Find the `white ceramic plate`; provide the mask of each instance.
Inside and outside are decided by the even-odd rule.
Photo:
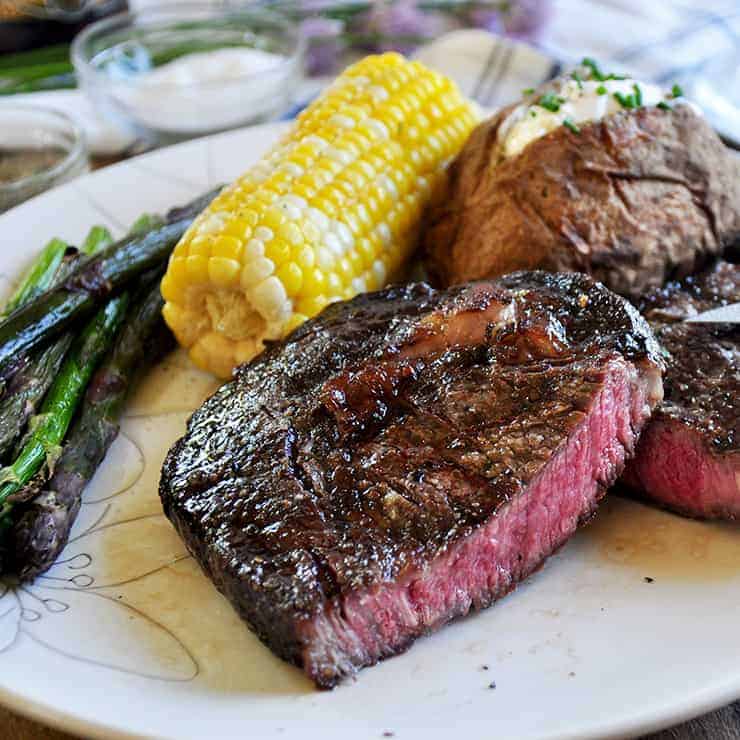
[[[121,434],[90,487],[72,541],[48,575],[25,588],[0,587],[0,700],[12,709],[89,737],[150,736],[173,738],[238,737],[315,739],[380,738],[391,732],[400,740],[465,737],[572,738],[638,733],[677,722],[740,697],[740,529],[692,522],[615,498],[602,508],[597,518],[525,584],[494,607],[417,642],[407,653],[363,672],[331,693],[317,692],[298,670],[280,661],[258,642],[203,576],[161,513],[156,490],[160,465],[169,445],[182,433],[186,417],[215,386],[212,379],[192,369],[178,353],[151,374],[130,404]],[[237,175],[276,139],[278,126],[264,126],[181,145],[98,172],[42,196],[0,218],[0,271],[6,290],[35,250],[53,235],[79,241],[92,223],[104,222],[120,233],[143,211],[163,211]]]

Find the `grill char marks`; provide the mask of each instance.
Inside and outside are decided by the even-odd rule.
[[[203,567],[257,633],[277,654],[300,665],[322,687],[332,687],[341,677],[402,650],[418,636],[503,595],[569,537],[617,475],[661,389],[657,347],[644,320],[627,303],[584,276],[534,272],[437,292],[424,285],[393,288],[332,306],[243,368],[191,417],[186,436],[175,445],[165,462],[160,488],[164,508]]]
[[[737,396],[740,385],[740,327],[735,324],[719,324],[684,323],[683,319],[717,307],[740,301],[740,265],[719,262],[708,270],[679,282],[670,283],[667,287],[648,296],[641,307],[669,356],[665,380],[665,399],[639,444],[637,457],[625,475],[625,482],[659,504],[693,517],[734,519],[740,517],[740,401]]]

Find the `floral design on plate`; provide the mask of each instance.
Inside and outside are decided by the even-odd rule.
[[[121,432],[85,493],[82,509],[66,549],[48,572],[30,584],[0,583],[0,653],[13,649],[26,638],[68,658],[148,678],[171,681],[190,681],[199,674],[199,664],[188,647],[158,616],[158,609],[151,609],[160,586],[148,587],[147,582],[190,557],[161,510],[156,490],[160,464],[168,446],[181,432],[186,418],[181,412],[126,419]],[[90,622],[101,625],[101,634],[92,639],[88,632]],[[85,613],[85,621],[79,619],[80,609]]]

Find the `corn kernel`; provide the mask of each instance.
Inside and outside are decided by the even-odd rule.
[[[343,289],[342,281],[337,273],[332,272],[327,275],[326,291],[329,296],[340,296]]]
[[[272,239],[265,247],[265,256],[276,265],[281,265],[289,259],[291,254],[291,247],[287,242],[281,239]]]
[[[208,266],[209,258],[201,255],[196,254],[186,258],[186,269],[188,280],[194,283],[204,283],[208,281]]]
[[[320,294],[325,290],[326,284],[326,274],[317,268],[304,271],[303,280],[302,295],[309,297],[314,297]]]
[[[293,258],[298,266],[304,271],[309,270],[315,266],[315,254],[313,249],[307,245],[296,250],[293,254]]]
[[[198,255],[206,257],[210,256],[211,252],[211,245],[214,239],[209,235],[204,236],[197,236],[190,242],[190,246],[188,252],[190,256],[194,256]]]
[[[238,260],[215,256],[209,259],[208,264],[208,275],[211,282],[219,287],[229,287],[239,282],[241,264]]]
[[[342,257],[337,263],[336,268],[337,273],[345,284],[349,282],[354,275],[351,263],[346,257]]]
[[[241,285],[245,290],[267,278],[274,270],[274,264],[269,260],[263,257],[259,257],[245,265],[242,271],[241,278]]]
[[[360,256],[363,269],[369,269],[373,263],[379,250],[379,246],[376,240],[372,240],[368,238],[363,238],[358,241],[357,246],[357,252]]]
[[[165,301],[171,301],[175,302],[182,299],[182,293],[169,273],[164,276],[161,282],[160,288],[162,296]]]
[[[294,223],[290,222],[281,226],[277,234],[290,245],[294,247],[303,245],[304,240],[304,236],[299,227]]]
[[[312,317],[318,314],[329,303],[325,295],[318,295],[304,298],[299,302],[297,308],[300,313],[304,314],[308,317]]]
[[[327,272],[333,268],[335,260],[331,250],[324,246],[318,246],[315,250],[316,265],[320,271]]]
[[[273,275],[254,286],[249,292],[249,296],[252,306],[269,322],[273,322],[287,319],[291,307],[287,302],[287,293],[281,281]]]
[[[255,210],[249,209],[245,209],[239,212],[239,218],[245,222],[254,229],[258,225],[259,221],[259,216]]]
[[[268,228],[274,232],[277,232],[282,225],[286,222],[286,218],[282,211],[277,207],[272,207],[267,209],[262,219],[261,225]]]
[[[360,275],[363,270],[363,260],[361,256],[357,250],[353,250],[347,254],[347,258],[350,263],[352,270],[353,275]]]
[[[300,267],[295,262],[288,262],[282,265],[276,274],[278,278],[284,285],[287,295],[291,297],[297,296],[302,287],[303,281],[303,273]]]
[[[243,242],[236,237],[225,234],[215,238],[211,250],[212,256],[227,258],[233,260],[240,260],[243,247]],[[247,226],[246,228],[251,228]]]
[[[319,242],[321,238],[321,232],[317,226],[310,220],[306,219],[302,225],[302,232],[308,242],[314,244]]]

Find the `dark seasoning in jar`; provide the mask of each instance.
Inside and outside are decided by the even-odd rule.
[[[47,147],[33,147],[10,149],[0,147],[0,183],[7,184],[39,174],[46,171],[62,161],[67,156],[67,152],[61,147],[51,146]]]

